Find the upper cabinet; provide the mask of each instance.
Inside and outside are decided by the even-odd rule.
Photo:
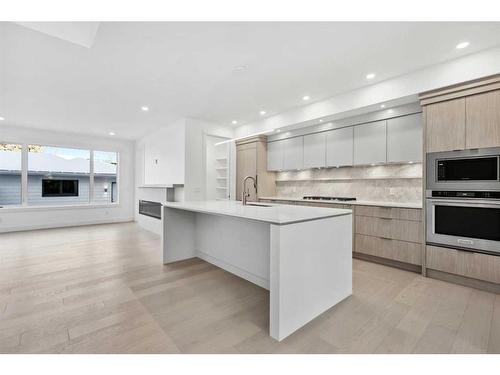
[[[493,147],[500,147],[500,75],[496,75],[420,94],[420,103],[424,108],[424,114],[426,138],[426,152],[435,152]]]
[[[270,171],[278,171],[283,170],[283,141],[275,141],[271,142],[268,142],[267,147],[267,169]]]
[[[386,156],[386,122],[385,120],[354,126],[354,165],[363,165],[379,163],[384,163],[387,161]]]
[[[468,149],[490,147],[500,147],[500,91],[498,90],[470,96],[465,98],[466,116],[466,126],[465,130],[466,148]]]
[[[422,161],[422,115],[419,113],[411,115],[399,117],[387,120],[387,162],[391,163],[396,162]]]
[[[303,136],[303,168],[314,168],[325,167],[326,143],[326,134],[324,132],[313,134]]]
[[[353,127],[346,127],[326,132],[326,166],[349,166],[353,165],[353,136],[354,132]]]
[[[303,153],[304,149],[303,144],[303,136],[298,136],[300,137],[289,138],[282,141],[283,153],[284,160],[283,163],[283,169],[285,170],[300,169],[304,168],[303,157]]]
[[[465,123],[466,119],[465,112],[465,97],[451,100],[440,102],[425,106],[426,126],[426,148],[427,152],[434,152],[458,150],[465,149],[466,144],[465,139]]]

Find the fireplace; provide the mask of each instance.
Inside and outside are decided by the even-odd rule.
[[[151,217],[162,220],[161,219],[162,215],[161,212],[162,204],[157,202],[143,200],[139,200],[139,214],[140,214]]]

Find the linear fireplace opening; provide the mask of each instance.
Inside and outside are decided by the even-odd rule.
[[[162,204],[158,202],[149,201],[143,200],[139,200],[139,214],[140,214],[158,219],[161,219],[161,210]]]

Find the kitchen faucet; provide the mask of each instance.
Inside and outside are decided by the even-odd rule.
[[[246,176],[243,181],[242,188],[242,204],[245,205],[247,204],[247,198],[250,197],[250,193],[247,193],[246,190],[246,183],[247,179],[251,179],[253,182],[254,187],[257,191],[257,183],[255,178],[251,176]]]

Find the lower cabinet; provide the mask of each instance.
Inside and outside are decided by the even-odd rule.
[[[358,234],[355,235],[355,248],[356,252],[369,255],[415,265],[421,265],[421,255],[422,247],[420,243],[408,242],[385,238],[369,236]]]
[[[355,236],[354,255],[368,255],[376,258],[380,261],[385,259],[414,266],[412,269],[417,270],[422,263],[422,232],[421,209],[413,209],[386,207],[369,206],[359,206],[355,208]]]
[[[308,206],[352,209],[354,214],[353,231],[353,256],[415,271],[419,271],[422,263],[422,209],[376,206],[367,206],[333,203],[274,200],[270,199],[266,200],[260,199],[261,202],[288,204],[294,204]]]
[[[426,266],[428,270],[435,270],[451,274],[493,283],[500,283],[500,256],[491,255],[434,246],[426,246]]]

